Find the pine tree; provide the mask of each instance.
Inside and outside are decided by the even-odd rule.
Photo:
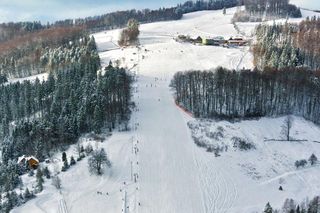
[[[51,175],[49,170],[48,167],[45,167],[43,170],[43,175],[48,179],[50,179]]]
[[[3,140],[2,147],[2,160],[4,164],[7,164],[9,160],[14,158],[14,146],[12,138],[7,137]]]
[[[61,171],[64,172],[69,168],[69,165],[67,160],[65,160],[62,167]]]
[[[273,210],[269,202],[268,202],[265,207],[264,212],[265,213],[273,213]]]
[[[76,163],[76,162],[73,156],[71,156],[70,161],[70,166],[77,164]]]
[[[316,156],[314,155],[316,154],[312,154],[309,159],[308,159],[311,165],[315,165],[316,164],[318,160]]]
[[[99,105],[96,105],[94,111],[94,129],[95,133],[99,134],[100,132],[101,134],[101,128],[103,125],[104,120],[104,116],[101,108]]]
[[[34,197],[33,193],[30,192],[28,188],[26,188],[24,193],[23,196],[26,201]]]
[[[62,160],[63,162],[67,160],[67,156],[65,152],[63,152],[62,155]]]
[[[37,188],[38,192],[41,192],[43,189],[43,185],[44,181],[43,177],[43,173],[40,167],[39,169],[38,167],[36,175],[37,183]]]

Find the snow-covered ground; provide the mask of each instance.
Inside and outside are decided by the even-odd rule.
[[[320,156],[320,142],[317,141],[320,134],[320,128],[312,123],[303,119],[304,118],[294,117],[293,124],[290,136],[294,141],[282,141],[285,137],[281,132],[285,117],[278,118],[262,118],[258,120],[249,120],[232,123],[225,121],[212,121],[208,120],[196,121],[190,121],[189,125],[193,131],[193,136],[213,146],[228,147],[227,151],[223,150],[215,161],[222,165],[228,162],[228,167],[236,167],[235,170],[241,169],[239,172],[245,175],[247,180],[253,182],[248,185],[243,185],[244,189],[248,187],[248,193],[257,199],[242,200],[239,196],[239,209],[241,209],[241,203],[252,203],[252,205],[259,200],[270,200],[272,204],[279,205],[286,198],[294,198],[298,200],[302,200],[307,196],[313,196],[318,195],[320,189],[320,185],[317,178],[320,174],[320,164],[313,166],[309,165],[302,169],[296,169],[294,164],[296,160],[307,159],[314,153],[316,156]],[[241,151],[237,148],[233,147],[232,137],[237,137],[253,144],[256,148],[246,151]],[[220,137],[213,137],[215,132],[221,132]],[[277,190],[281,184],[284,189],[283,192]],[[259,189],[263,190],[264,194],[259,194]],[[234,174],[237,179],[242,175]]]
[[[83,159],[65,173],[61,173],[62,185],[61,194],[46,181],[44,191],[33,200],[12,211],[17,213],[64,212],[80,213],[99,212],[186,213],[221,213],[225,212],[236,213],[260,212],[269,200],[274,207],[280,207],[285,199],[289,197],[300,200],[307,196],[312,196],[320,190],[319,178],[320,170],[318,166],[297,170],[293,166],[295,160],[309,157],[314,152],[320,157],[319,144],[311,142],[264,142],[264,138],[275,138],[279,136],[280,128],[283,118],[266,118],[256,121],[244,121],[239,123],[217,122],[201,123],[214,131],[215,126],[223,126],[228,135],[247,137],[256,145],[256,149],[244,152],[230,150],[217,158],[213,154],[196,146],[191,136],[191,132],[187,125],[189,121],[198,122],[176,106],[169,85],[171,77],[178,71],[194,69],[209,69],[219,66],[235,69],[245,67],[252,68],[252,57],[247,47],[237,48],[226,48],[210,46],[199,46],[173,41],[174,37],[179,34],[188,34],[192,36],[236,36],[237,32],[231,22],[232,16],[236,9],[228,9],[225,17],[221,11],[206,11],[187,14],[182,20],[141,25],[140,47],[120,49],[116,46],[119,30],[108,31],[94,34],[103,64],[107,65],[110,61],[129,68],[138,75],[133,98],[138,108],[133,112],[131,122],[132,132],[115,132],[103,142],[92,142],[94,147],[104,147],[112,162],[112,168],[99,178],[88,172],[87,159]],[[320,134],[320,128],[300,118],[295,118],[294,137],[301,139],[316,140]],[[247,35],[251,34],[254,24],[243,26],[239,24],[240,30]],[[75,151],[72,146],[67,152],[69,157]],[[31,177],[24,177],[27,183],[32,185]],[[134,173],[138,176],[136,184],[131,177]],[[279,191],[279,180],[285,191]],[[90,143],[83,138],[80,143]],[[59,160],[62,154],[57,154]],[[61,166],[61,161],[56,164]]]
[[[48,73],[42,73],[40,74],[39,74],[27,77],[21,78],[12,78],[7,80],[9,81],[5,83],[5,85],[7,84],[21,82],[25,81],[29,81],[34,82],[37,78],[41,81],[46,81],[48,77]]]
[[[237,8],[227,9],[227,16],[223,15],[222,11],[204,11],[186,14],[182,20],[166,22],[161,22],[141,25],[140,29],[141,33],[139,37],[141,45],[140,58],[139,64],[140,70],[140,74],[152,76],[170,76],[179,70],[203,69],[210,69],[219,66],[225,66],[232,69],[252,68],[252,56],[249,52],[249,47],[233,48],[227,48],[212,46],[198,46],[188,43],[179,43],[173,39],[180,34],[189,35],[192,37],[203,36],[203,37],[222,36],[229,38],[233,36],[239,36],[230,20]],[[99,48],[102,52],[100,56],[102,60],[106,65],[110,60],[124,66],[131,68],[138,62],[136,60],[138,52],[136,48],[116,49],[112,46],[117,42],[120,29],[95,34],[96,41],[100,43]],[[254,27],[245,29],[250,34]],[[107,51],[106,47],[110,47],[111,51]]]

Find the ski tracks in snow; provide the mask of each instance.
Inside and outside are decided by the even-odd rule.
[[[238,193],[237,188],[232,177],[228,174],[226,170],[218,165],[219,163],[215,160],[213,156],[207,156],[210,155],[201,150],[194,150],[194,159],[198,170],[201,187],[204,205],[206,213],[226,213],[231,211],[238,197]],[[196,146],[195,149],[199,149]]]
[[[62,198],[59,202],[59,213],[68,213],[68,211],[65,200],[63,199]]]

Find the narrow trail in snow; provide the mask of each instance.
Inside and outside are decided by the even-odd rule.
[[[62,198],[59,202],[59,212],[62,213],[68,213],[68,211],[65,200],[63,199]]]

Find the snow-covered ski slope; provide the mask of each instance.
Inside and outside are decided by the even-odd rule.
[[[188,34],[192,36],[236,36],[237,32],[230,21],[236,9],[228,9],[225,17],[221,11],[206,11],[187,14],[182,20],[141,25],[140,47],[120,49],[117,45],[119,30],[108,31],[94,34],[103,64],[107,65],[110,60],[128,68],[139,76],[135,85],[133,98],[137,106],[132,115],[131,124],[132,132],[116,132],[102,143],[89,141],[85,138],[80,139],[83,144],[92,143],[93,147],[101,147],[105,148],[112,162],[112,168],[103,177],[96,177],[88,172],[87,159],[82,160],[65,173],[61,173],[62,189],[60,194],[47,180],[44,186],[45,190],[35,199],[12,211],[18,213],[64,212],[75,213],[124,213],[241,213],[260,212],[269,200],[274,207],[280,207],[286,198],[302,199],[306,196],[312,196],[320,191],[319,177],[320,171],[319,166],[296,170],[292,161],[310,157],[313,151],[319,158],[320,144],[310,142],[304,143],[275,142],[265,143],[264,138],[278,137],[283,118],[267,118],[256,121],[246,121],[234,124],[226,122],[218,123],[213,122],[211,128],[215,125],[223,125],[229,134],[235,136],[246,136],[257,144],[257,150],[245,152],[231,151],[224,153],[218,158],[195,145],[186,122],[195,120],[176,106],[169,85],[171,77],[178,71],[194,69],[209,69],[219,66],[235,69],[245,67],[252,68],[252,57],[247,48],[229,48],[202,46],[174,42],[173,37],[179,34]],[[295,135],[312,141],[319,139],[320,128],[302,119],[295,118]],[[249,36],[254,28],[254,24],[241,24],[239,29]],[[56,155],[57,162],[49,168],[61,167],[61,152]],[[22,177],[31,186],[36,183],[29,177]],[[75,155],[73,146],[67,152],[68,156]],[[280,182],[285,191],[277,190]],[[133,181],[136,173],[137,182]]]
[[[184,15],[183,20],[147,24],[143,24],[140,29],[141,33],[139,37],[141,45],[141,59],[139,63],[141,74],[151,76],[162,75],[166,75],[170,76],[178,70],[205,69],[209,69],[219,66],[225,66],[231,69],[252,68],[252,56],[248,52],[249,47],[233,48],[226,48],[211,46],[198,46],[188,43],[180,43],[173,40],[180,34],[193,36],[194,37],[200,36],[205,37],[224,36],[227,40],[232,36],[234,37],[239,35],[231,23],[231,19],[237,8],[227,9],[227,15],[224,16],[221,11],[204,11],[192,13]],[[115,49],[120,30],[114,30],[95,34],[96,39],[102,52],[100,56],[103,62],[109,63],[109,60],[115,61],[116,59],[123,66],[133,67],[136,62],[135,48],[119,49]],[[255,26],[250,28],[246,27],[246,32],[250,35]]]

